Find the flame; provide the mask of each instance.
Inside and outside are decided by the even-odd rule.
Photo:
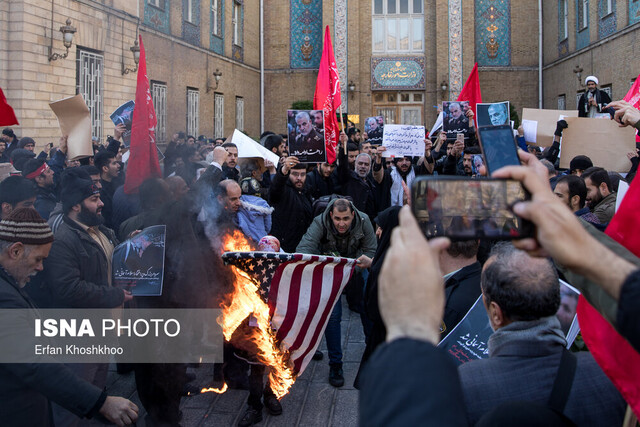
[[[227,391],[228,387],[226,383],[226,381],[221,388],[201,388],[203,389],[199,392],[202,394],[203,393],[212,392],[220,394],[224,393]]]
[[[286,395],[295,381],[293,369],[289,362],[289,354],[276,343],[275,333],[270,326],[269,307],[259,296],[259,286],[244,272],[234,267],[230,266],[235,278],[233,291],[227,296],[222,304],[222,318],[221,323],[224,337],[227,341],[231,341],[233,334],[249,316],[253,316],[258,326],[247,328],[250,335],[248,338],[257,349],[256,357],[259,362],[269,367],[269,380],[271,388],[278,399]],[[223,240],[223,251],[251,251],[256,250],[240,231],[236,231],[231,235],[227,235]]]

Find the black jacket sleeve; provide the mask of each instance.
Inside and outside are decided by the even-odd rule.
[[[338,172],[338,183],[342,186],[348,183],[350,176],[350,170],[348,161],[348,157],[347,153],[343,150],[343,144],[339,144],[338,150],[338,168],[337,166]]]
[[[545,155],[545,159],[552,163],[554,166],[558,158],[558,156],[560,152],[560,142],[556,141],[554,141],[547,154]]]
[[[280,166],[277,170],[275,175],[272,181],[271,186],[269,190],[269,202],[272,207],[274,203],[278,203],[282,199],[285,188],[286,183],[288,179],[288,174],[284,175],[282,172],[282,167]]]
[[[443,351],[426,342],[410,339],[399,339],[378,348],[364,367],[360,397],[360,426],[467,426],[462,390],[456,366],[451,358]]]
[[[629,342],[636,350],[640,352],[640,310],[637,309],[640,307],[640,270],[637,270],[627,278],[622,287],[618,303],[617,322],[618,330]]]

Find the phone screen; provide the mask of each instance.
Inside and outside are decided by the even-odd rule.
[[[512,206],[517,202],[527,200],[529,197],[519,182],[510,180],[492,179],[473,179],[453,177],[441,177],[423,176],[415,179],[412,188],[412,207],[414,214],[427,238],[445,236],[455,240],[472,240],[476,239],[509,240],[533,236],[533,223],[521,219],[512,212]]]
[[[512,130],[509,125],[503,125],[499,126],[494,126],[480,127],[478,130],[481,149],[484,155],[489,175],[494,171],[504,166],[511,165],[520,165],[520,161],[517,152],[517,148]]]

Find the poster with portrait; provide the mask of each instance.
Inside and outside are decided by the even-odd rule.
[[[122,124],[126,129],[122,136],[123,142],[126,147],[130,147],[130,143],[132,124],[132,117],[135,104],[132,100],[123,104],[116,109],[110,116],[111,119],[115,126]]]
[[[477,359],[489,358],[489,339],[493,333],[481,295],[464,317],[438,345],[446,351],[458,365]],[[567,342],[567,348],[571,347],[580,329],[578,323],[576,311],[578,299],[580,292],[563,280],[559,280],[561,301],[556,315],[560,323],[561,328]]]
[[[144,229],[136,235],[117,246],[114,250],[112,258],[112,285],[132,292],[133,296],[162,296],[165,253],[166,225],[155,225]]]
[[[486,126],[493,126],[506,125],[510,124],[510,110],[509,101],[493,103],[478,103],[476,106],[477,127]]]
[[[364,132],[367,133],[367,142],[373,145],[378,146],[382,144],[383,135],[384,127],[384,116],[374,116],[372,117],[368,117],[365,121],[364,128]]]
[[[469,120],[465,113],[469,110],[469,101],[443,101],[443,129],[447,135],[447,139],[456,139],[458,133],[464,134],[464,138],[468,139],[470,135]]]
[[[326,156],[325,141],[322,110],[287,110],[287,119],[288,149],[289,155],[297,157],[301,163],[321,163],[326,161]]]

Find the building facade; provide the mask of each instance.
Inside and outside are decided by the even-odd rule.
[[[92,112],[93,135],[103,140],[114,130],[109,115],[121,104],[135,97],[136,73],[131,48],[140,33],[146,50],[148,73],[158,120],[158,141],[165,142],[177,131],[210,137],[229,136],[236,127],[256,139],[263,130],[286,132],[286,112],[295,101],[312,101],[326,25],[330,29],[342,85],[343,109],[359,127],[367,116],[383,115],[388,123],[424,124],[428,128],[434,123],[438,103],[456,98],[473,66],[477,61],[484,102],[509,100],[520,114],[523,107],[536,108],[540,103],[539,9],[536,1],[488,0],[287,0],[135,0],[6,0],[0,3],[0,84],[21,121],[16,134],[33,136],[40,146],[59,138],[59,127],[48,103],[81,93]],[[543,0],[542,101],[544,108],[575,108],[575,99],[583,90],[584,76],[595,74],[614,99],[623,97],[639,70],[634,48],[640,22],[640,7],[636,0]],[[76,30],[66,58],[49,59],[52,54],[65,54],[60,27],[69,19]]]
[[[576,109],[578,100],[585,89],[584,79],[591,74],[599,78],[600,88],[608,92],[613,100],[622,99],[626,94],[640,72],[640,58],[635,53],[636,46],[640,40],[640,2],[634,0],[545,0],[544,39],[544,108],[555,109]]]

